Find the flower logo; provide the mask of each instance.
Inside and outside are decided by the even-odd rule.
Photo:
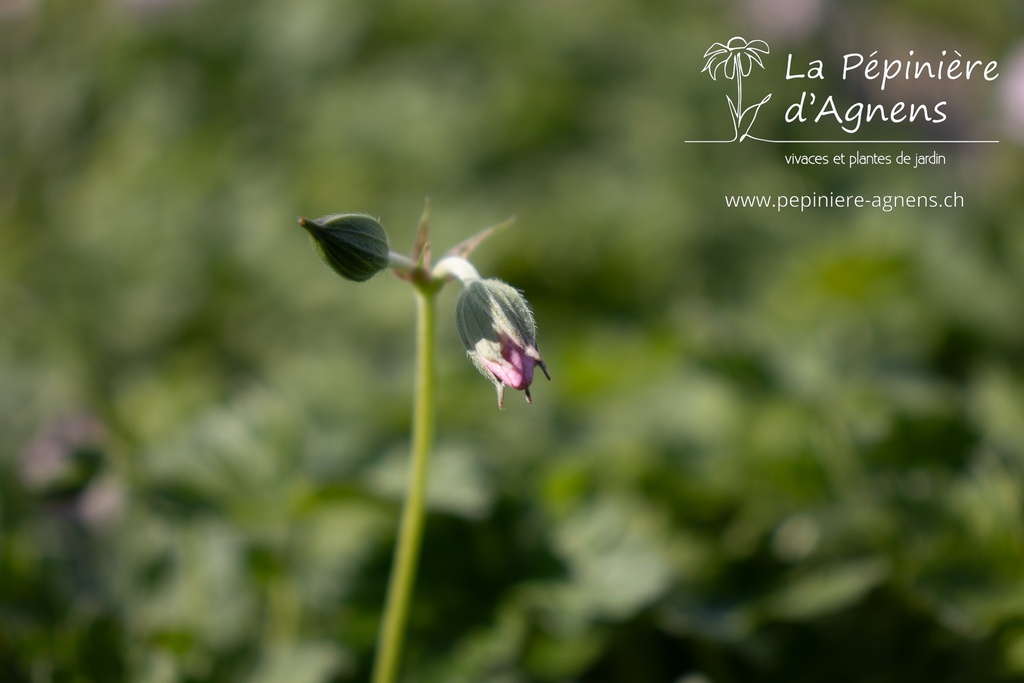
[[[757,39],[749,41],[740,36],[735,36],[726,43],[717,42],[711,45],[704,54],[706,62],[702,72],[707,71],[712,78],[717,81],[719,70],[726,79],[735,79],[737,84],[737,96],[735,101],[727,95],[734,131],[733,141],[741,141],[749,136],[749,131],[761,106],[771,98],[771,93],[755,104],[743,109],[743,78],[749,76],[755,63],[763,69],[764,65],[761,56],[769,54],[770,48],[765,41]]]

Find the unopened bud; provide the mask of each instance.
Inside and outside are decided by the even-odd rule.
[[[497,390],[499,408],[503,407],[503,395],[505,386],[525,392],[527,402],[532,402],[530,391],[535,366],[539,365],[546,377],[550,379],[546,366],[536,345],[536,324],[528,303],[516,289],[497,279],[484,279],[467,282],[458,299],[456,310],[457,329],[471,360],[484,376],[491,380]]]
[[[298,223],[309,232],[314,248],[322,260],[343,278],[359,282],[366,281],[389,266],[389,247],[386,233],[378,221],[368,215],[352,213],[348,214],[334,214],[315,219],[299,218]]]

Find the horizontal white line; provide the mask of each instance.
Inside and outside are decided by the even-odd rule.
[[[770,140],[751,137],[747,139],[775,144],[998,144],[1000,140]],[[698,144],[722,144],[738,142],[734,140],[686,140],[685,143]]]

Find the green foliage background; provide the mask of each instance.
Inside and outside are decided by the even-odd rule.
[[[534,306],[553,382],[537,382],[531,407],[512,392],[499,414],[490,385],[466,362],[452,325],[440,326],[438,438],[424,551],[405,661],[405,680],[435,683],[833,681],[1024,681],[1024,161],[1016,144],[950,149],[939,168],[814,169],[785,165],[786,145],[687,145],[685,140],[728,136],[727,83],[700,73],[704,49],[735,34],[768,39],[774,49],[761,86],[786,103],[805,85],[780,81],[787,51],[802,58],[928,44],[1002,61],[1017,46],[1024,20],[1019,2],[826,2],[819,22],[801,36],[773,36],[746,10],[758,3],[584,0],[297,2],[0,2],[0,679],[6,682],[81,681],[304,683],[366,680],[402,490],[410,405],[413,301],[407,285],[385,275],[360,286],[343,282],[317,261],[295,217],[356,210],[380,216],[396,249],[408,250],[425,195],[431,197],[435,252],[513,214],[518,222],[476,252],[478,269],[520,287]],[[726,210],[722,193],[951,193],[966,197],[963,210]],[[997,129],[999,82],[953,85],[954,135]],[[757,120],[762,136],[785,138],[779,109]]]

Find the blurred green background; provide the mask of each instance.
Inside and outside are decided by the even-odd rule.
[[[367,680],[403,484],[411,396],[413,299],[407,285],[385,274],[361,286],[341,281],[318,261],[295,217],[356,210],[379,216],[397,250],[408,251],[425,196],[431,197],[435,253],[513,214],[517,224],[484,244],[473,258],[480,271],[519,286],[536,309],[540,343],[554,380],[536,382],[532,407],[513,391],[499,413],[492,388],[467,362],[449,318],[456,287],[442,293],[437,440],[426,534],[403,680],[431,683],[631,683],[1024,681],[1024,130],[1024,10],[1019,2],[766,0],[706,1],[521,0],[220,2],[209,0],[0,0],[0,679],[6,683],[79,681],[317,683]],[[773,53],[747,87],[780,107],[807,86],[783,81],[786,52],[802,60],[930,47],[1001,61],[998,81],[942,84],[952,117],[941,136],[1000,138],[1000,145],[937,147],[949,160],[938,168],[819,169],[786,165],[784,153],[854,151],[756,143],[695,146],[684,141],[730,136],[725,99],[734,86],[700,72],[706,47],[735,35],[768,40]],[[783,211],[725,208],[722,193],[953,193],[965,196],[965,209]],[[778,140],[794,134],[766,104],[754,132]],[[848,102],[879,95],[834,78],[827,86]],[[918,83],[906,98],[932,102],[939,96]],[[898,131],[913,138],[941,135],[923,126]],[[869,125],[860,135],[890,137],[893,129]]]

